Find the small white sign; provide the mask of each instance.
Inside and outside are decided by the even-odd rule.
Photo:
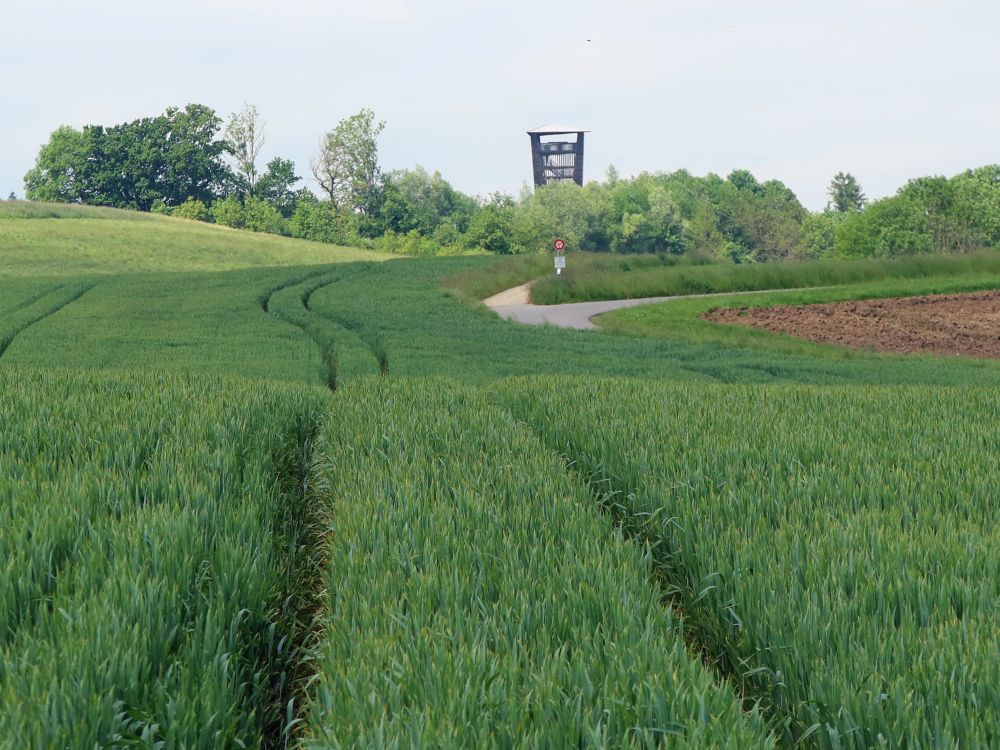
[[[566,260],[565,256],[557,256],[554,258],[555,268],[558,269],[564,269],[566,266]]]

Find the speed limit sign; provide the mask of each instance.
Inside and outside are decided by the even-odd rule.
[[[566,244],[565,240],[557,238],[553,240],[552,245],[554,250],[558,252],[563,252],[566,248]]]

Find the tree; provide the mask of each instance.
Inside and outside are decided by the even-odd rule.
[[[494,193],[476,214],[472,217],[465,241],[469,247],[480,248],[492,253],[501,254],[508,254],[514,251],[512,240],[516,222],[514,203],[510,197],[501,193]]]
[[[88,158],[92,150],[91,139],[85,133],[63,125],[51,134],[48,142],[41,147],[33,168],[28,171],[24,178],[26,196],[31,200],[74,203],[87,202],[87,186],[90,167]]]
[[[800,247],[798,257],[811,259],[828,257],[833,255],[837,233],[840,227],[848,217],[847,213],[842,213],[828,210],[826,211],[807,215],[803,222]]]
[[[87,203],[148,211],[159,202],[174,208],[191,197],[208,204],[217,196],[230,173],[221,159],[226,143],[215,138],[222,123],[213,110],[203,105],[189,104],[184,109],[168,108],[164,114],[109,127],[88,125],[81,132],[68,127],[58,128],[40,151],[34,167],[25,176],[26,192],[31,199]]]
[[[290,160],[276,157],[267,164],[265,173],[258,179],[255,190],[255,195],[267,201],[285,218],[289,218],[294,211],[297,200],[297,193],[292,187],[302,179],[295,174],[295,164]]]
[[[425,236],[432,236],[442,223],[449,222],[461,232],[467,230],[471,218],[479,206],[474,199],[456,190],[437,172],[432,175],[419,165],[411,170],[399,170],[383,175],[381,180],[378,210],[381,229],[405,234],[414,228]]]
[[[750,171],[743,169],[735,169],[728,175],[727,180],[730,184],[738,190],[756,193],[761,190],[761,185]]]
[[[895,196],[875,201],[862,212],[848,212],[843,223],[836,231],[834,253],[842,257],[893,257],[934,251],[934,238],[929,226],[928,217],[925,208],[916,197],[901,191]]]
[[[256,160],[266,140],[265,124],[254,105],[244,104],[243,109],[231,116],[225,131],[225,140],[228,151],[235,162],[237,172],[245,182],[248,193],[254,193],[257,181]]]
[[[852,174],[839,171],[833,178],[828,189],[830,200],[828,207],[839,213],[857,212],[863,210],[867,200],[860,185]]]
[[[378,179],[379,175],[377,139],[385,126],[384,121],[376,122],[372,110],[363,109],[358,113],[343,120],[322,138],[319,151],[311,163],[311,169],[315,178],[333,206],[339,210],[352,210],[367,214],[373,213],[378,201]]]
[[[191,196],[208,203],[215,199],[230,172],[222,160],[225,149],[225,141],[216,138],[223,122],[210,107],[197,104],[188,104],[184,109],[168,108],[162,117],[166,120],[166,144],[155,144],[164,150],[165,171],[158,189],[169,206],[177,206]]]

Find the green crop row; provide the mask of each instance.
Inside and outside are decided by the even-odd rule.
[[[325,470],[330,492],[327,598],[320,615],[326,630],[314,662],[317,674],[306,719],[305,746],[318,748],[467,747],[696,747],[771,748],[757,713],[744,714],[733,692],[685,649],[681,623],[661,605],[648,554],[620,537],[590,505],[586,487],[571,480],[558,458],[546,452],[530,432],[493,407],[476,390],[444,381],[371,378],[347,384],[333,400],[324,442]]]
[[[281,740],[293,669],[296,613],[288,609],[295,591],[303,509],[301,482],[304,454],[321,400],[319,391],[234,380],[206,380],[135,373],[111,377],[6,368],[0,376],[0,582],[0,748],[83,748],[106,747],[193,748],[256,747]]]
[[[518,379],[499,385],[493,396],[534,428],[548,448],[560,451],[629,532],[656,552],[658,574],[684,612],[691,637],[748,696],[761,702],[785,740],[825,748],[990,748],[1000,744],[1000,632],[996,618],[1000,600],[1000,533],[995,521],[1000,508],[1000,393],[995,389],[752,387],[687,386],[618,380]]]

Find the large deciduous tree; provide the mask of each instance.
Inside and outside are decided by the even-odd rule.
[[[73,203],[88,203],[87,194],[89,165],[88,158],[93,149],[91,138],[85,133],[68,126],[62,126],[52,133],[49,140],[39,151],[35,164],[24,177],[26,196],[31,200]]]
[[[335,208],[371,214],[377,206],[379,174],[377,139],[385,125],[384,121],[376,122],[374,112],[364,109],[343,120],[322,138],[319,151],[311,163],[312,172],[321,188]]]
[[[225,140],[228,151],[235,163],[235,170],[245,183],[245,192],[254,194],[258,178],[256,161],[266,140],[265,123],[254,105],[245,104],[242,110],[231,115],[225,131]]]
[[[216,138],[222,122],[212,109],[200,104],[189,104],[184,109],[168,108],[164,114],[109,127],[88,125],[81,132],[67,126],[57,129],[40,151],[35,165],[25,176],[26,193],[29,199],[87,203],[148,211],[156,203],[178,207],[190,197],[210,204],[228,178],[229,171],[221,159],[226,143]]]

